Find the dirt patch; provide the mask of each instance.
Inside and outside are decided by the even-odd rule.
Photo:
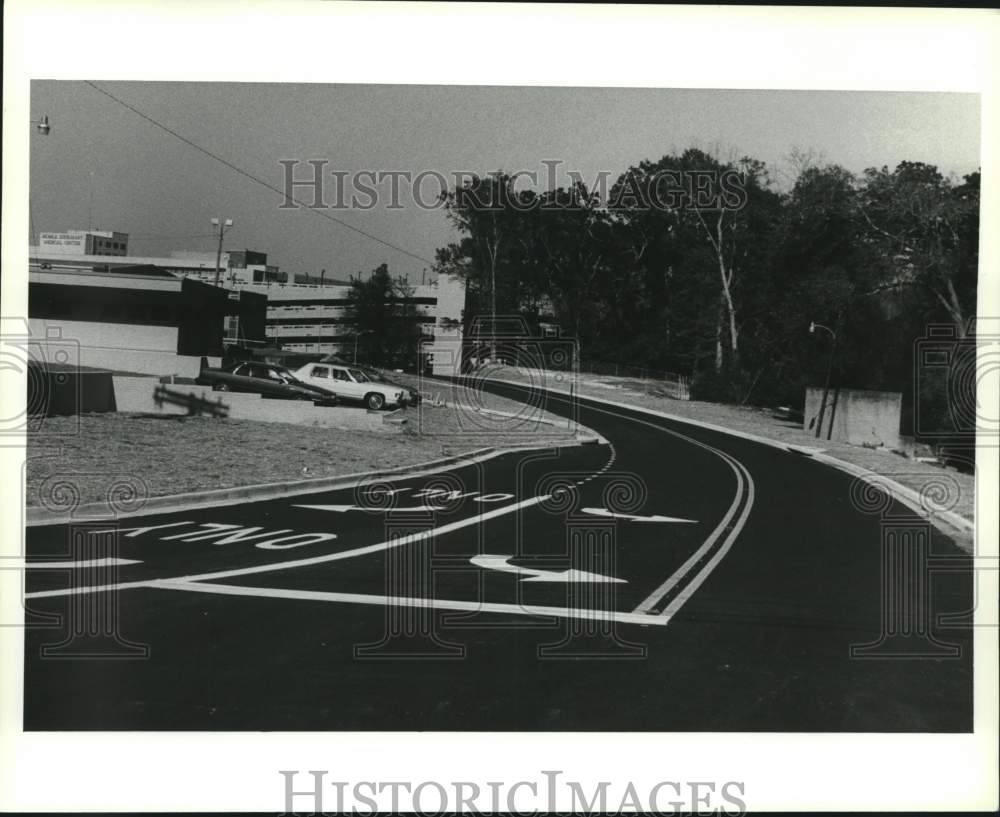
[[[100,414],[47,418],[28,438],[26,505],[43,505],[42,496],[61,489],[76,492],[81,503],[103,502],[114,485],[135,484],[150,497],[213,489],[332,476],[412,465],[481,448],[567,443],[581,431],[561,419],[514,401],[451,386],[420,406],[385,415],[387,431],[351,431],[252,421],[149,414]]]

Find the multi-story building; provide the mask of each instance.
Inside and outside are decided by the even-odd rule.
[[[251,250],[222,252],[216,267],[216,253],[178,250],[159,257],[96,254],[90,251],[104,246],[82,242],[72,250],[55,251],[49,244],[29,247],[32,273],[108,273],[144,270],[195,280],[227,290],[231,307],[220,320],[223,339],[227,345],[272,345],[288,351],[309,354],[352,355],[358,339],[347,318],[350,285],[332,278],[325,282],[325,271],[316,282],[316,276],[294,276],[292,280],[306,280],[312,283],[289,283],[289,274],[268,263],[267,254]],[[415,286],[405,301],[411,306],[437,373],[457,372],[456,344],[460,344],[466,290],[463,282],[443,276],[429,284]],[[260,305],[266,298],[266,318],[260,320]],[[121,245],[127,248],[127,234],[113,233],[122,237]],[[118,296],[110,289],[106,294],[112,299]]]
[[[49,254],[77,256],[82,255],[109,256],[127,256],[128,234],[124,233],[93,230],[73,230],[65,232],[49,232],[39,234],[39,249],[42,253]]]
[[[290,352],[325,354],[353,357],[359,337],[349,318],[350,287],[342,284],[321,285],[317,284],[236,284],[235,289],[265,294],[267,298],[266,336],[274,345]],[[420,328],[425,353],[430,354],[437,373],[450,374],[457,370],[450,361],[456,356],[457,342],[460,338],[465,296],[464,283],[442,276],[431,283],[414,287],[404,302],[413,307],[414,317]]]
[[[202,356],[217,364],[225,352],[224,328],[227,317],[247,310],[253,299],[263,324],[264,303],[261,297],[237,295],[193,279],[181,277],[154,266],[115,267],[115,271],[50,269],[30,264],[28,272],[28,316],[32,337],[38,339],[34,347],[41,351],[39,360],[128,373],[197,376]],[[45,347],[54,343],[64,355],[69,348],[73,353],[63,361],[46,354]]]

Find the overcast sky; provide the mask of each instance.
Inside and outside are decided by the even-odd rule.
[[[301,159],[298,176],[311,174],[307,160],[326,160],[326,171],[435,171],[447,175],[460,171],[537,171],[541,188],[545,186],[545,160],[556,160],[590,180],[604,170],[614,179],[630,165],[695,146],[724,155],[748,155],[766,162],[783,185],[791,178],[790,153],[799,148],[854,171],[909,160],[936,164],[944,174],[964,175],[979,168],[979,97],[974,95],[915,93],[536,88],[109,82],[100,86],[197,145],[279,188],[283,181],[282,160]],[[131,255],[160,255],[171,249],[215,250],[209,218],[220,215],[235,220],[225,248],[262,250],[284,270],[342,278],[385,262],[418,283],[436,248],[455,238],[442,210],[421,210],[404,194],[401,209],[346,210],[328,213],[428,261],[412,258],[303,209],[280,210],[281,197],[166,132],[82,82],[35,81],[32,85],[32,119],[47,113],[53,126],[50,136],[31,136],[31,214],[35,233],[91,227],[129,232]],[[335,180],[327,176],[326,200],[335,201]],[[424,189],[429,199],[439,186],[429,177]],[[296,195],[311,200],[310,192],[300,188]]]

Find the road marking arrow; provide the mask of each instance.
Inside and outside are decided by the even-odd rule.
[[[592,515],[613,518],[617,518],[630,520],[634,522],[662,522],[685,523],[697,523],[697,520],[670,517],[661,515],[643,516],[612,512],[604,508],[582,508],[583,512]]]
[[[480,567],[500,571],[527,575],[520,581],[527,582],[582,582],[605,583],[628,583],[626,580],[580,570],[573,568],[564,571],[546,570],[531,568],[509,564],[510,556],[486,554],[470,558],[470,562]]]

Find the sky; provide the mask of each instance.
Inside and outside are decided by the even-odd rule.
[[[232,218],[224,248],[260,250],[284,270],[343,279],[387,262],[390,270],[419,284],[437,248],[457,238],[442,209],[419,208],[404,188],[397,210],[391,207],[389,180],[377,186],[382,196],[374,208],[323,211],[395,247],[387,246],[305,208],[281,209],[282,197],[221,162],[219,158],[280,190],[286,172],[280,161],[299,160],[296,177],[311,177],[310,160],[325,161],[324,199],[332,204],[337,196],[332,170],[351,175],[359,171],[435,171],[450,179],[455,172],[528,171],[538,173],[539,188],[547,187],[545,161],[557,161],[589,180],[606,171],[612,180],[630,166],[695,146],[726,158],[747,155],[768,163],[779,187],[794,180],[793,152],[799,151],[859,173],[868,167],[920,160],[959,177],[980,167],[980,115],[978,95],[904,92],[775,91],[227,83],[97,82],[99,86],[178,135],[172,135],[82,81],[32,81],[31,118],[48,115],[52,126],[49,136],[31,135],[31,229],[36,233],[93,227],[130,233],[130,255],[164,255],[170,250],[215,251],[211,217]],[[421,191],[430,201],[440,185],[429,175]],[[296,188],[297,197],[312,201],[309,189]]]

